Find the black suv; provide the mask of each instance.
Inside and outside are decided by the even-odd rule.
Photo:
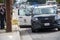
[[[59,31],[60,29],[60,19],[58,14],[57,16],[57,8],[56,8],[52,6],[51,7],[49,6],[37,6],[39,7],[34,7],[33,10],[32,14],[33,12],[32,16],[33,15],[31,20],[32,28],[31,26],[32,32],[34,32],[39,29],[46,29],[44,28],[48,29],[52,28],[50,29],[54,28],[58,28]]]

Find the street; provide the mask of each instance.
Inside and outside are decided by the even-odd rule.
[[[21,34],[21,40],[60,40],[60,31],[54,30],[56,29],[52,30],[45,30],[34,33],[31,32],[31,28],[21,28],[20,32]]]

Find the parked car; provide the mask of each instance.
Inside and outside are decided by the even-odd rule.
[[[24,6],[20,7],[18,11],[19,15],[19,23],[21,27],[28,26],[26,27],[31,26],[31,15],[28,15],[32,13],[30,12],[31,10],[31,6],[24,5],[26,6],[22,5]]]
[[[57,2],[55,1],[46,1],[46,5],[49,5],[57,7]]]
[[[53,6],[37,6],[39,7],[34,7],[32,12],[33,14],[31,21],[32,27],[31,26],[32,32],[34,32],[39,29],[49,29],[58,28],[59,31],[60,29],[60,16],[56,15],[59,13],[57,13],[57,9]]]

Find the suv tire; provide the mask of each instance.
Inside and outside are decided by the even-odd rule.
[[[60,28],[58,28],[58,31],[60,31]]]

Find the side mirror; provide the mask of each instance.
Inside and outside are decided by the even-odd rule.
[[[34,16],[34,14],[24,14],[27,16]]]
[[[32,14],[25,14],[26,16],[30,16]]]

